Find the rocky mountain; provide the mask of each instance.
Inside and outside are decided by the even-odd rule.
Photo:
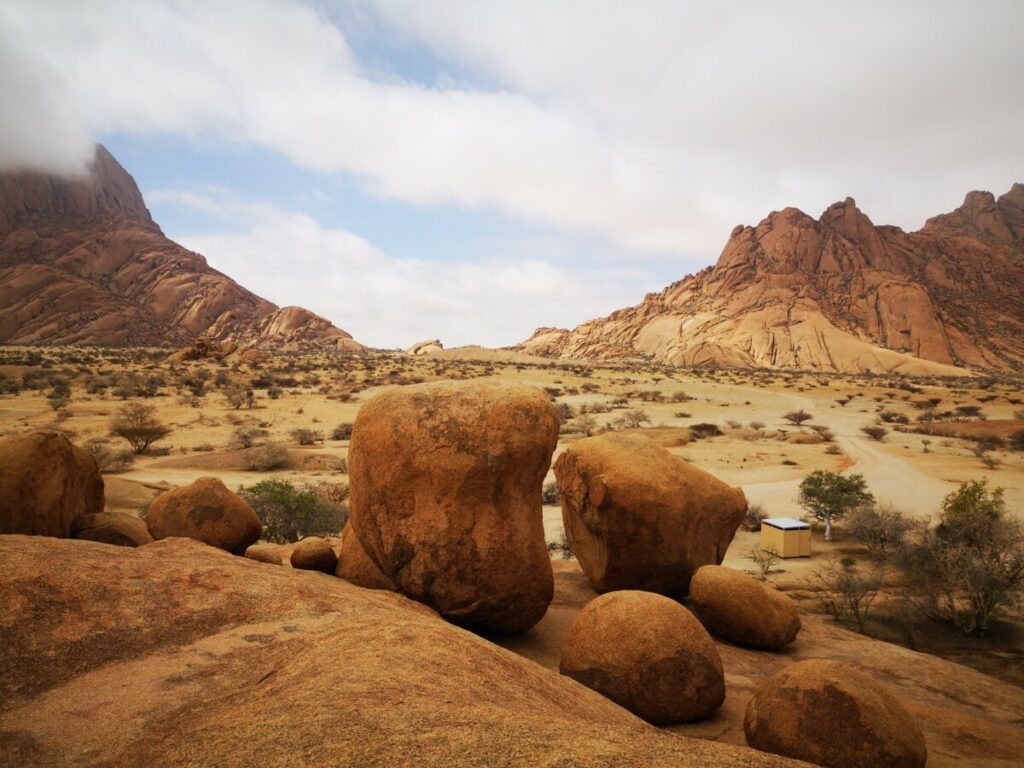
[[[21,343],[184,346],[202,338],[231,341],[240,345],[283,348],[311,346],[352,351],[363,349],[349,334],[307,310],[297,307],[279,308],[208,265],[204,257],[169,240],[153,220],[134,180],[107,150],[99,145],[88,175],[71,179],[26,171],[0,175],[0,343]]]
[[[989,192],[971,192],[956,211],[930,219],[921,230],[909,233],[892,226],[875,226],[850,198],[829,207],[817,220],[792,207],[771,214],[756,226],[736,226],[716,265],[646,296],[641,303],[571,329],[542,328],[515,349],[547,357],[578,358],[645,358],[681,365],[788,368],[854,372],[956,373],[959,369],[1020,370],[1024,362],[1024,184],[1019,184],[997,199]]]

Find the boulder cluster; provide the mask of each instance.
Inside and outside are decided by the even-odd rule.
[[[350,518],[339,542],[310,536],[291,547],[258,542],[263,525],[253,508],[216,478],[206,477],[156,497],[144,519],[104,511],[104,485],[94,459],[56,432],[42,432],[0,440],[0,532],[76,538],[139,547],[161,539],[188,538],[258,562],[335,575],[359,587],[397,592],[429,607],[454,624],[500,633],[524,632],[542,620],[552,600],[555,582],[543,530],[541,489],[558,439],[559,417],[545,392],[529,386],[478,381],[430,383],[386,390],[365,402],[356,419],[349,448]],[[748,506],[742,492],[695,468],[642,436],[611,434],[577,440],[555,462],[567,537],[585,575],[600,594],[577,615],[561,653],[560,672],[653,724],[681,723],[709,717],[724,703],[726,689],[723,662],[712,635],[741,646],[776,651],[794,642],[802,626],[792,599],[720,564]],[[831,661],[794,663],[763,684],[746,709],[745,732],[749,744],[757,749],[829,766],[924,766],[926,752],[922,735],[896,699],[872,679]]]

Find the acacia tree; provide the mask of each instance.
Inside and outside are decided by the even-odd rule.
[[[832,541],[832,522],[852,510],[874,502],[874,497],[868,490],[863,476],[859,474],[845,475],[822,470],[818,470],[805,477],[799,487],[798,503],[814,517],[825,524],[825,541]]]
[[[783,415],[784,419],[794,425],[799,426],[813,418],[812,415],[801,409],[799,410],[789,412]]]
[[[121,437],[129,442],[135,454],[142,454],[155,442],[166,436],[171,432],[170,428],[160,422],[155,415],[156,410],[154,406],[132,401],[122,406],[113,420],[111,426],[110,435]]]

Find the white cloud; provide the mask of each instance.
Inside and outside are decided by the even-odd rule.
[[[559,229],[601,235],[626,248],[671,254],[691,267],[715,258],[733,224],[755,222],[769,210],[793,203],[815,213],[849,193],[878,221],[917,227],[926,216],[953,207],[970,187],[1004,190],[1022,174],[1024,150],[1016,131],[1024,119],[1024,48],[1017,37],[1024,24],[1024,4],[1015,0],[834,4],[816,2],[646,3],[565,2],[379,0],[371,4],[320,4],[341,26],[309,6],[283,0],[139,1],[12,0],[0,12],[0,36],[20,67],[4,67],[0,87],[5,107],[3,165],[15,158],[69,164],[81,157],[82,135],[117,131],[214,137],[271,148],[310,170],[358,174],[375,194],[420,204],[455,203],[471,208],[487,206]],[[365,32],[367,17],[377,18],[377,33],[423,41],[467,72],[467,78],[442,77],[431,87],[365,71],[345,39],[344,27]],[[464,84],[476,73],[499,88],[480,89]],[[34,146],[26,146],[26,126],[43,126]]]
[[[191,208],[233,223],[231,232],[180,237],[181,244],[205,255],[212,266],[241,281],[247,288],[281,305],[294,303],[299,295],[304,306],[330,319],[363,343],[384,348],[405,347],[426,338],[441,338],[446,345],[479,344],[498,347],[524,340],[537,326],[574,323],[630,302],[657,285],[650,274],[640,270],[606,268],[571,271],[538,259],[490,258],[474,262],[438,262],[390,257],[359,236],[344,230],[324,228],[306,214],[284,211],[268,203],[244,201],[223,190],[161,190],[148,194],[147,199]]]

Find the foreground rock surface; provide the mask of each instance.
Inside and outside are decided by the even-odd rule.
[[[137,549],[19,536],[0,536],[0,626],[5,628],[0,660],[0,764],[23,766],[217,766],[221,768],[296,766],[523,766],[796,766],[795,762],[743,748],[687,739],[661,732],[584,687],[444,621],[427,608],[393,593],[358,589],[339,579],[316,579],[288,568],[273,568],[185,539],[168,539]]]
[[[151,502],[146,518],[147,526],[153,538],[158,540],[170,537],[186,537],[241,555],[258,539],[262,529],[261,521],[254,511],[241,497],[227,489],[221,480],[211,477],[202,477],[188,485],[165,492]]]
[[[403,594],[431,606],[456,623],[507,632],[523,631],[541,619],[550,601],[553,587],[550,561],[543,531],[541,489],[558,436],[559,419],[545,392],[532,387],[488,381],[434,383],[390,389],[364,403],[355,421],[348,455],[350,479],[350,526],[368,556]]]
[[[1019,768],[1024,748],[1024,730],[1021,726],[1021,714],[1024,710],[1024,689],[953,662],[877,640],[843,629],[826,617],[804,613],[799,637],[781,653],[768,653],[719,642],[717,646],[726,672],[726,701],[711,719],[663,727],[673,733],[737,745],[747,745],[743,725],[747,704],[764,680],[798,661],[823,657],[843,662],[887,686],[924,732],[929,750],[928,768]],[[561,654],[575,617],[597,594],[574,561],[554,561],[556,593],[546,617],[526,635],[494,637],[502,646],[557,671]]]
[[[587,576],[598,591],[637,589],[673,595],[687,593],[692,574],[702,565],[720,563],[748,507],[743,492],[692,466],[641,435],[609,434],[586,438],[571,444],[553,466],[561,494],[563,521],[568,542]]]
[[[645,720],[657,724],[685,722],[708,716],[722,704],[725,696],[725,683],[721,659],[708,633],[687,609],[671,599],[654,593],[628,590],[604,594],[587,604],[573,623],[560,661],[560,672],[599,692]]]
[[[776,590],[761,584],[751,577],[734,569],[715,565],[708,565],[696,570],[690,585],[690,600],[695,612],[707,628],[716,635],[741,645],[757,648],[779,649],[794,641],[800,629],[800,616],[796,604],[791,598]]]
[[[870,768],[883,765],[889,768],[925,768],[927,751],[923,734],[899,701],[882,684],[846,665],[829,660],[810,660],[794,664],[764,682],[748,704],[744,725],[748,743],[757,749],[800,759],[831,768]]]
[[[351,530],[351,526],[347,525],[342,534],[342,543],[335,575],[357,586],[369,589],[380,589],[392,591],[397,591],[394,583],[382,573],[379,567],[366,553],[357,537]]]
[[[98,513],[104,510],[104,485],[94,458],[73,444],[61,433],[50,431],[37,431],[29,434],[6,437],[0,440],[0,533],[13,533],[63,538],[70,537],[74,518]]]

